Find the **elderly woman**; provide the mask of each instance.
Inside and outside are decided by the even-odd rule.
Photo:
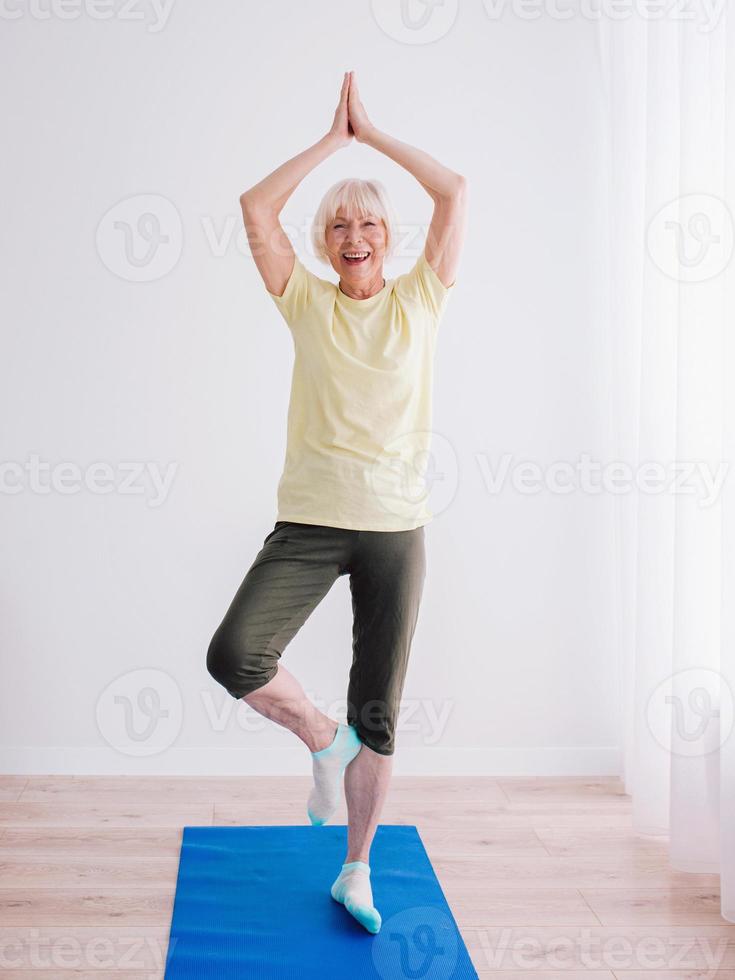
[[[230,694],[297,735],[311,751],[314,784],[306,808],[312,824],[324,824],[338,806],[343,773],[349,821],[347,854],[330,892],[369,932],[378,932],[382,920],[371,895],[369,853],[390,779],[397,717],[425,576],[424,526],[432,519],[418,467],[430,449],[432,370],[437,327],[454,284],[466,223],[465,179],[421,151],[383,133],[370,123],[359,97],[354,72],[346,72],[332,127],[325,136],[240,196],[242,212],[255,263],[274,302],[292,334],[295,349],[284,468],[278,487],[278,516],[208,647],[207,670]],[[339,284],[318,277],[299,260],[279,222],[279,214],[299,182],[326,157],[354,139],[388,155],[413,175],[435,202],[426,245],[410,271],[386,281],[382,264],[395,248],[394,214],[378,181],[343,180],[330,189],[315,215],[312,237],[317,256],[335,270]],[[353,608],[352,656],[347,697],[347,724],[338,722],[319,711],[279,660],[286,646],[339,577],[348,574]]]

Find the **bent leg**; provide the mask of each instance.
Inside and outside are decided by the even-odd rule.
[[[317,525],[296,525],[290,522],[279,522],[266,538],[210,643],[207,654],[207,670],[235,699],[243,698],[258,711],[297,734],[315,752],[330,743],[337,724],[323,714],[308,700],[296,679],[278,663],[285,648],[342,572],[343,537]]]
[[[311,752],[318,752],[325,749],[333,743],[339,723],[319,710],[307,696],[298,680],[279,662],[274,676],[264,685],[243,699],[259,713],[292,732],[301,739]]]

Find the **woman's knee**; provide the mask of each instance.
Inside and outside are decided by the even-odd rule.
[[[246,629],[235,629],[224,622],[217,630],[209,643],[206,659],[206,666],[209,674],[235,698],[241,698],[267,683],[271,678],[277,668],[277,655],[268,652],[267,647]]]
[[[229,634],[220,627],[214,634],[207,649],[206,666],[209,673],[215,680],[227,687],[229,679],[236,667],[237,652],[232,642]]]

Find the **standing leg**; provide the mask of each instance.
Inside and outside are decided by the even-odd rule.
[[[346,768],[344,782],[348,813],[348,846],[345,862],[361,861],[369,864],[370,850],[388,790],[393,767],[392,755],[380,755],[364,745],[362,749],[354,760]]]
[[[362,749],[345,771],[345,790],[348,812],[348,844],[346,858],[332,892],[370,932],[380,929],[380,915],[372,905],[369,854],[390,781],[395,743],[395,733],[411,644],[418,616],[426,569],[424,529],[420,528],[398,532],[361,532],[360,545],[350,578],[353,601],[353,657],[348,694],[348,721],[356,727],[363,744]]]

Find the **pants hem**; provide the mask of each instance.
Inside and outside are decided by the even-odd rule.
[[[273,670],[265,681],[249,688],[242,693],[236,693],[233,689],[226,688],[227,692],[235,699],[239,700],[253,693],[263,687],[275,676],[276,670]]]

